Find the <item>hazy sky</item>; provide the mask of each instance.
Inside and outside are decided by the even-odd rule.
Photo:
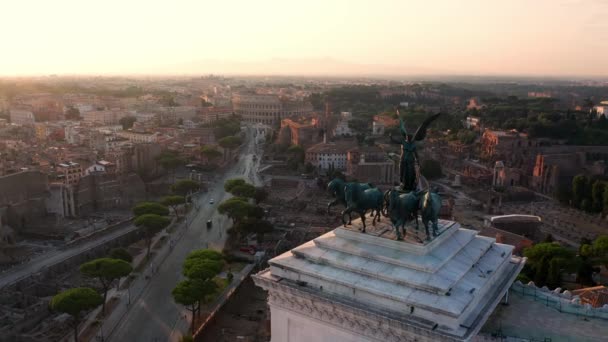
[[[600,75],[608,77],[608,0],[293,0],[102,0],[0,0],[0,74],[9,75],[21,74],[192,73],[284,73],[434,74]]]

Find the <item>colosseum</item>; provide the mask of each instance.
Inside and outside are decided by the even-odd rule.
[[[311,104],[307,101],[286,99],[272,94],[234,94],[232,99],[234,112],[242,117],[243,121],[250,123],[259,123],[268,125],[278,127],[283,118],[295,116],[310,115],[313,109]]]

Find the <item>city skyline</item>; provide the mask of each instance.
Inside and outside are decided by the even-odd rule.
[[[153,75],[214,73],[260,75],[378,75],[382,76],[417,75],[581,76],[608,77],[607,47],[608,25],[601,19],[608,14],[608,2],[600,0],[539,1],[532,3],[521,1],[502,2],[492,1],[362,1],[312,1],[298,5],[277,1],[246,2],[148,1],[106,1],[103,5],[64,0],[50,3],[34,0],[0,5],[5,17],[0,23],[0,30],[13,33],[3,38],[5,50],[0,67],[0,75],[90,74],[94,75],[145,74]]]

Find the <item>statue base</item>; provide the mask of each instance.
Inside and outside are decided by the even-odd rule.
[[[376,240],[385,242],[387,247],[401,249],[405,248],[408,252],[420,255],[425,254],[436,246],[440,244],[447,239],[458,229],[460,225],[453,221],[439,220],[438,225],[438,235],[434,237],[430,240],[426,240],[426,235],[424,226],[421,222],[417,231],[414,220],[406,225],[406,235],[399,241],[389,218],[382,217],[382,221],[376,222],[375,226],[371,224],[371,219],[366,218],[366,233],[361,232],[363,226],[360,219],[353,220],[351,225],[341,225],[336,231],[336,235],[343,234],[348,234],[348,238],[356,240],[359,239],[366,239],[366,235],[384,238],[381,240]],[[428,231],[432,231],[431,226]]]

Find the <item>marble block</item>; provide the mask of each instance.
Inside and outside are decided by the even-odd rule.
[[[356,341],[386,341],[382,334],[391,331],[399,340],[440,341],[464,341],[473,338],[524,265],[525,259],[512,256],[513,246],[496,243],[494,239],[478,236],[476,231],[461,228],[457,222],[442,220],[440,224],[440,234],[431,241],[424,241],[412,233],[403,241],[398,241],[391,227],[385,222],[367,226],[367,233],[360,232],[361,220],[353,220],[352,225],[340,227],[270,260],[269,268],[254,276],[255,283],[269,291],[272,321],[272,341],[304,341],[305,329],[288,329],[291,325],[305,327],[324,326],[327,334],[315,333],[319,340]],[[317,316],[325,313],[335,315],[345,315],[362,324],[378,325],[376,331],[367,331],[363,327],[344,325],[342,320],[319,320]]]

